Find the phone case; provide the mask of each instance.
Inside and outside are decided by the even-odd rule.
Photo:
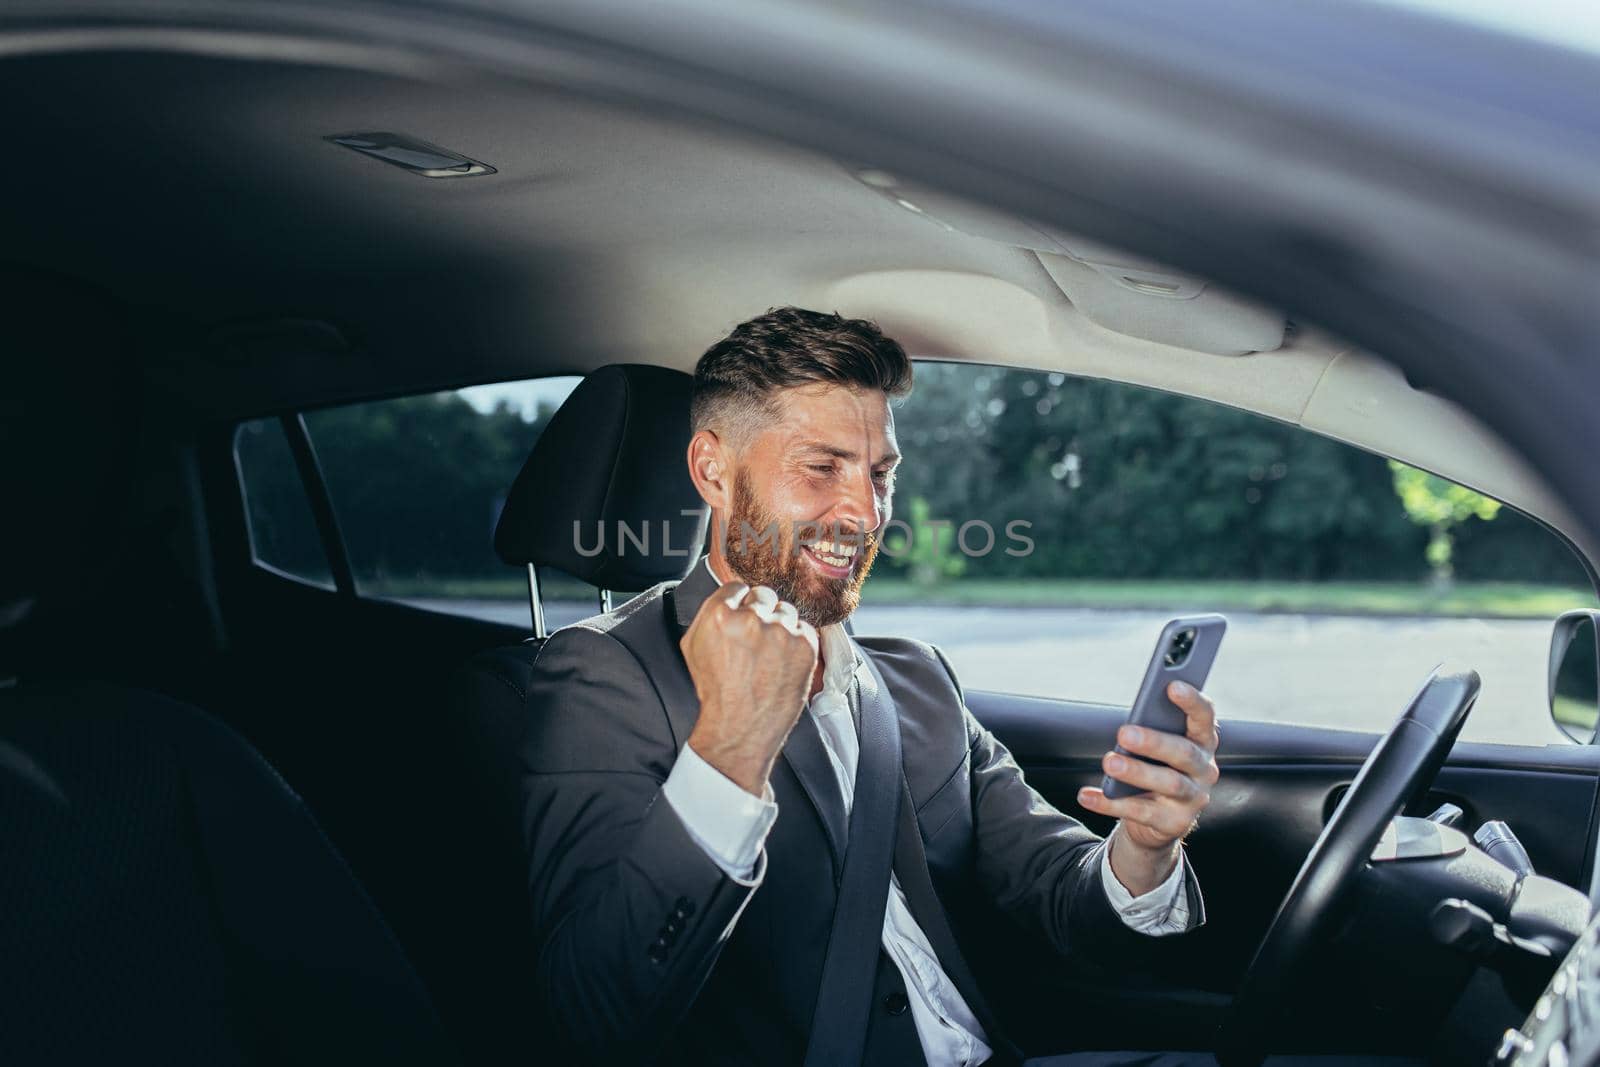
[[[1198,689],[1203,688],[1221,643],[1227,624],[1226,618],[1218,613],[1173,619],[1164,626],[1131,710],[1128,723],[1179,735],[1186,733],[1186,715],[1166,695],[1167,686],[1174,681],[1182,681]],[[1188,656],[1175,666],[1168,666],[1165,656],[1174,640],[1187,629],[1195,632]],[[1137,795],[1144,791],[1105,775],[1101,788],[1107,797],[1116,798]],[[1147,762],[1157,762],[1128,752],[1120,744],[1114,749],[1117,753]]]

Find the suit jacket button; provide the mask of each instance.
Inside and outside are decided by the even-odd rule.
[[[892,1016],[899,1016],[905,1013],[909,1007],[909,1001],[906,995],[900,992],[893,992],[884,997],[882,1003],[885,1012]]]
[[[693,901],[686,897],[679,897],[675,903],[674,909],[681,917],[687,917],[693,914],[695,910],[695,905]]]
[[[659,938],[650,945],[647,951],[648,958],[652,961],[659,964],[665,960],[668,946],[666,940]]]

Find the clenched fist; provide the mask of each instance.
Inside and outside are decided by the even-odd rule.
[[[749,587],[741,582],[728,582],[706,600],[679,644],[700,700],[700,715],[688,740],[695,753],[749,793],[762,795],[777,756],[807,702],[818,658],[818,635],[812,626],[799,618],[795,608],[765,586]]]

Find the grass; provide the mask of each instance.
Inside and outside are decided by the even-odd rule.
[[[958,605],[1050,608],[1148,609],[1166,611],[1207,610],[1320,614],[1550,619],[1568,609],[1597,606],[1593,591],[1562,586],[1499,582],[1461,582],[1443,590],[1428,583],[1240,581],[1102,581],[1059,579],[1007,580],[964,578],[924,587],[895,576],[879,574],[870,579],[863,594],[865,605]],[[510,574],[504,578],[425,580],[387,583],[383,588],[363,588],[368,595],[457,599],[523,599],[527,593],[524,579]],[[545,586],[546,599],[593,600],[594,592],[576,582]]]
[[[1551,618],[1568,609],[1596,606],[1595,594],[1587,590],[1527,583],[1463,582],[1442,590],[1429,583],[1365,582],[1211,581],[1109,581],[1037,579],[1024,582],[981,579],[951,581],[930,590],[893,578],[870,580],[864,592],[865,604],[934,604],[1177,610],[1224,610],[1321,614],[1434,616],[1501,618]]]

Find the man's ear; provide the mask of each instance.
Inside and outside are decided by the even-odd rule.
[[[687,459],[690,476],[699,494],[710,508],[725,512],[731,508],[733,496],[733,471],[725,444],[712,430],[702,430],[695,433],[688,446]]]

